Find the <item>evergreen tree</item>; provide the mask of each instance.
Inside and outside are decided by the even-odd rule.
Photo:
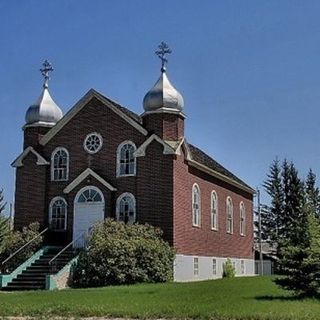
[[[318,218],[320,218],[320,193],[319,189],[316,185],[316,176],[310,168],[305,183],[306,201]]]
[[[286,289],[293,290],[300,295],[312,297],[320,297],[320,226],[319,222],[311,208],[306,204],[303,209],[304,213],[299,220],[299,229],[303,236],[301,237],[299,242],[292,242],[291,239],[285,239],[281,240],[281,254],[280,265],[286,277],[276,279],[276,283]]]
[[[266,191],[271,198],[271,204],[268,208],[264,207],[264,210],[261,210],[261,221],[263,238],[273,244],[278,242],[279,231],[282,227],[282,220],[283,206],[284,196],[282,186],[282,180],[280,163],[278,159],[273,161],[270,167],[270,172],[268,173],[266,181],[264,183],[264,187]]]

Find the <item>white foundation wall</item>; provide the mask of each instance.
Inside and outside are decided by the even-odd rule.
[[[201,256],[193,256],[177,254],[175,259],[174,268],[174,281],[180,282],[195,281],[214,279],[222,278],[223,272],[223,266],[228,258],[215,257]],[[255,276],[255,263],[253,259],[233,258],[229,258],[234,265],[236,272],[236,276]],[[198,258],[198,273],[194,267],[194,258]],[[214,274],[213,262],[214,258],[216,261],[216,274]],[[242,266],[243,263],[244,269]]]

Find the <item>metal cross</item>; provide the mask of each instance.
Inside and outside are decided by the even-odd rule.
[[[40,69],[41,73],[42,74],[44,78],[44,82],[43,86],[44,88],[48,88],[48,82],[50,78],[49,76],[49,72],[52,72],[54,70],[51,64],[48,60],[45,60],[42,65],[44,67]]]
[[[159,50],[155,51],[155,54],[160,58],[161,62],[161,71],[165,71],[165,64],[169,63],[168,62],[168,61],[165,57],[166,54],[171,54],[172,51],[166,43],[162,41],[160,45],[158,46]]]

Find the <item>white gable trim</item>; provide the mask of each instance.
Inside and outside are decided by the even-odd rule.
[[[255,190],[252,189],[243,185],[224,175],[216,171],[211,169],[206,166],[199,163],[191,159],[189,160],[188,161],[189,165],[198,169],[209,174],[210,175],[215,177],[232,185],[251,194],[255,194]]]
[[[176,154],[174,149],[166,143],[158,136],[156,134],[152,134],[135,152],[134,154],[136,157],[140,157],[145,156],[147,147],[151,144],[150,143],[154,141],[154,140],[161,144],[163,147],[163,154]]]
[[[96,98],[107,107],[109,108],[119,116],[126,121],[145,136],[148,134],[147,130],[141,125],[132,119],[120,110],[114,106],[105,98],[103,96],[93,89],[90,89],[69,111],[48,133],[41,138],[40,143],[41,145],[45,145],[75,116],[78,112],[82,110],[89,101],[94,97]]]
[[[66,194],[70,192],[85,179],[90,175],[93,177],[106,187],[111,191],[115,191],[118,190],[106,181],[100,176],[91,169],[89,168],[86,169],[86,170],[82,172],[79,176],[70,183],[63,191]]]
[[[29,146],[12,162],[11,166],[14,167],[19,167],[23,166],[23,161],[26,156],[31,152],[37,157],[37,161],[36,164],[39,165],[49,165],[50,163],[44,158],[36,151],[35,151],[33,147]]]

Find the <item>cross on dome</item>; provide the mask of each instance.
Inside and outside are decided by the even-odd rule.
[[[167,54],[171,54],[172,52],[168,45],[167,45],[163,40],[159,46],[158,45],[159,50],[155,51],[155,54],[160,58],[161,62],[161,71],[164,72],[165,72],[165,64],[169,63],[165,56]]]
[[[45,60],[42,65],[44,67],[40,69],[41,73],[44,78],[44,82],[43,86],[44,88],[48,88],[48,81],[50,80],[49,73],[50,72],[52,72],[54,70],[51,63],[47,60]]]

